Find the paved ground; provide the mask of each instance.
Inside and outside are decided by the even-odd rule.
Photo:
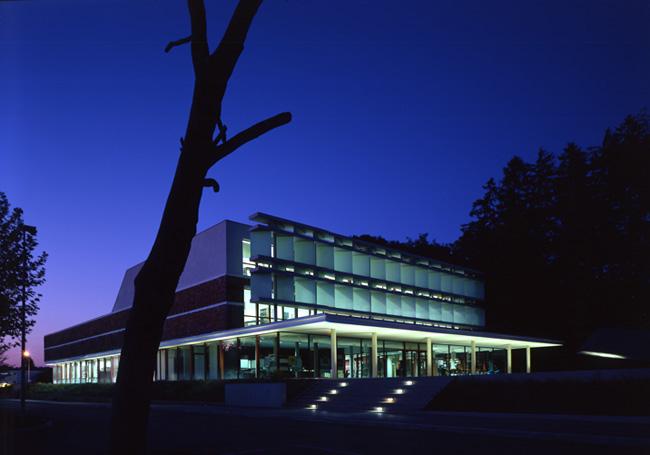
[[[427,453],[459,454],[463,453],[498,454],[650,454],[650,417],[571,417],[567,416],[425,412],[402,416],[363,414],[340,414],[298,410],[237,409],[211,405],[158,404],[153,407],[150,425],[150,445],[152,454],[296,454],[308,452],[312,454]],[[15,400],[0,401],[0,421],[1,427],[0,454],[105,454],[110,408],[104,404],[28,402],[30,414],[47,417],[51,422],[48,427],[30,431],[15,431],[11,426],[11,416],[19,407]]]

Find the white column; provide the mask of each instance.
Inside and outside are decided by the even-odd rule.
[[[335,328],[330,330],[331,342],[331,378],[336,379],[337,377],[337,340]]]
[[[371,377],[378,377],[378,347],[377,334],[372,332],[371,337]]]
[[[471,340],[471,373],[472,375],[476,374],[476,364],[477,366],[476,357],[476,351],[477,353],[476,346],[476,342],[475,340]]]
[[[512,349],[510,345],[509,344],[506,348],[507,360],[507,373],[510,374],[512,373]]]
[[[427,338],[426,342],[427,356],[427,376],[432,376],[433,372],[433,357],[432,346],[432,342],[431,338]]]
[[[526,348],[526,373],[531,373],[531,349],[528,345]]]

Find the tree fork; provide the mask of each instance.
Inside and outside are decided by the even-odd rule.
[[[208,46],[205,8],[202,0],[188,0],[188,6],[191,22],[191,37],[168,44],[167,50],[190,41],[195,78],[195,85],[188,123],[174,177],[154,244],[142,268],[135,279],[135,293],[125,332],[112,409],[110,447],[113,454],[141,454],[146,452],[147,429],[153,377],[156,365],[156,359],[165,320],[174,301],[176,287],[185,265],[196,230],[200,202],[208,171],[213,165],[248,142],[291,121],[291,113],[282,113],[259,122],[226,140],[225,129],[221,120],[222,102],[231,74],[242,51],[248,30],[262,0],[240,0],[217,49],[210,55]],[[217,139],[212,139],[218,126],[219,132]]]

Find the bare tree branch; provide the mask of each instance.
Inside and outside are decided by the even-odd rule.
[[[243,145],[272,130],[276,128],[284,125],[290,122],[292,117],[291,113],[287,112],[283,112],[274,116],[257,123],[232,137],[231,139],[215,148],[215,155],[209,166],[211,166],[228,155],[236,150]]]
[[[167,53],[170,52],[173,48],[187,43],[191,41],[191,34],[190,36],[174,41],[170,41],[167,45],[164,50],[166,54]]]
[[[215,179],[211,178],[205,178],[202,186],[212,188],[215,193],[219,192],[220,187],[218,183]]]
[[[241,0],[238,4],[235,10],[227,28],[218,46],[210,56],[210,60],[214,63],[218,62],[218,68],[214,68],[218,78],[226,81],[230,78],[238,59],[242,52],[244,47],[244,43],[251,24],[261,3],[261,0]]]
[[[207,30],[205,6],[203,0],[188,0],[188,6],[191,22],[191,38],[192,58],[195,74],[197,74],[200,68],[209,56],[209,50],[207,38]]]

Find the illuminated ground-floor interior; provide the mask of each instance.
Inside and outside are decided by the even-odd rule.
[[[518,366],[517,371],[531,372],[531,349],[558,345],[552,341],[508,336],[481,332],[423,327],[411,324],[387,323],[323,314],[293,320],[202,335],[186,339],[163,342],[158,352],[157,367],[153,373],[156,380],[203,380],[269,378],[334,378],[401,377],[509,373],[513,370],[512,351],[518,349],[525,350],[525,364]],[[110,352],[54,363],[54,383],[115,382],[119,366],[119,352]]]

